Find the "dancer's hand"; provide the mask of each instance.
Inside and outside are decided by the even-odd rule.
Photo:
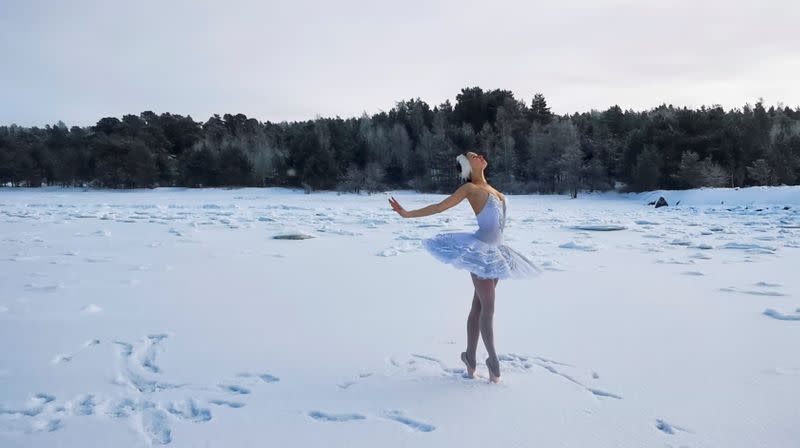
[[[396,211],[400,216],[404,218],[408,218],[409,217],[409,213],[401,206],[397,200],[392,197],[390,197],[389,201],[394,211]]]

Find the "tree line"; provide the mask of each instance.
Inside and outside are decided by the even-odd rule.
[[[101,118],[93,127],[67,127],[63,122],[43,127],[0,126],[0,184],[15,186],[51,185],[126,188],[165,186],[210,187],[245,186],[278,186],[358,192],[409,188],[425,192],[449,192],[458,186],[456,155],[471,150],[484,154],[490,163],[486,178],[497,188],[510,193],[570,193],[574,198],[580,190],[623,189],[637,191],[715,186],[790,185],[800,181],[800,110],[779,105],[766,108],[762,102],[725,111],[718,105],[693,109],[663,105],[642,113],[613,106],[606,110],[560,115],[552,114],[543,94],[536,94],[529,103],[518,99],[509,90],[472,88],[463,88],[452,105],[449,100],[433,107],[419,99],[398,101],[389,111],[355,118],[321,118],[297,122],[265,123],[241,114],[214,115],[202,123],[186,116],[147,111],[137,115]]]

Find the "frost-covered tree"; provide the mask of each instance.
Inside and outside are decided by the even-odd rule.
[[[702,185],[703,179],[703,173],[699,155],[693,151],[684,151],[682,154],[678,172],[674,176],[684,188],[695,188]]]
[[[577,198],[578,193],[584,168],[583,163],[583,153],[577,145],[570,145],[564,150],[559,163],[563,179],[572,199]]]
[[[774,177],[771,168],[765,159],[758,159],[749,166],[747,168],[748,175],[759,185],[771,185]]]

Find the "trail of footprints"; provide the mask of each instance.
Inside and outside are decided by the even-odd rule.
[[[108,398],[85,394],[70,400],[58,401],[55,396],[39,392],[21,406],[13,407],[0,406],[0,428],[27,433],[60,430],[64,425],[64,420],[71,417],[106,417],[130,422],[149,444],[168,444],[172,442],[172,424],[176,421],[201,423],[213,420],[212,408],[240,409],[247,404],[241,399],[249,396],[259,384],[279,383],[280,378],[268,373],[239,373],[229,381],[219,382],[211,387],[164,380],[162,376],[163,372],[157,361],[165,343],[170,337],[166,334],[151,334],[134,343],[117,340],[113,342],[116,350],[117,374],[112,383],[124,388],[126,393],[121,396]],[[591,385],[600,378],[596,372],[583,372],[567,364],[541,357],[515,354],[504,354],[499,357],[504,372],[526,372],[539,368],[558,376],[600,398],[623,399],[618,395]],[[451,368],[438,358],[422,354],[412,354],[405,359],[387,358],[388,375],[439,376],[464,381],[474,381],[466,378],[464,368]],[[388,409],[374,417],[401,425],[411,431],[425,433],[435,431],[436,425],[412,417],[397,409]],[[316,421],[330,423],[343,423],[371,419],[367,415],[360,413],[332,413],[320,410],[311,410],[307,416]],[[167,390],[208,391],[224,395],[202,399],[191,396],[177,400],[159,400],[159,393]],[[53,360],[57,363],[70,362],[77,354],[100,344],[100,340],[89,340],[73,353],[58,356]],[[339,383],[340,388],[345,389],[376,376],[372,372],[362,372],[350,381]]]
[[[200,423],[212,420],[213,416],[210,406],[238,410],[246,405],[239,397],[248,395],[259,385],[280,382],[278,377],[268,373],[240,373],[229,381],[217,384],[213,387],[162,380],[162,370],[157,362],[157,358],[169,336],[165,334],[150,334],[134,344],[123,341],[112,341],[116,349],[117,375],[111,382],[125,389],[119,397],[101,397],[90,393],[60,402],[55,396],[38,392],[25,403],[17,406],[0,405],[0,430],[26,433],[49,432],[60,430],[68,418],[79,417],[100,417],[129,421],[149,444],[168,444],[172,442],[172,424],[176,421]],[[210,391],[221,396],[204,399],[191,396],[176,400],[165,400],[158,394],[164,390],[182,390],[194,393],[198,391]],[[100,344],[101,340],[93,339],[85,343],[76,351],[54,357],[53,364],[70,362],[84,351]]]
[[[581,369],[569,364],[538,356],[509,353],[498,356],[504,373],[526,373],[536,369],[541,369],[554,375],[565,381],[585,390],[587,394],[598,399],[623,400],[622,396],[597,386],[600,376],[596,371]],[[465,368],[450,368],[441,360],[430,355],[412,353],[406,358],[391,356],[386,359],[388,370],[387,374],[391,376],[428,377],[441,377],[461,381],[475,381],[466,377]],[[403,411],[393,409],[375,417],[400,423],[415,432],[430,432],[435,430],[437,426],[407,416]],[[331,413],[319,410],[313,410],[307,414],[312,419],[326,423],[346,423],[367,420],[368,416],[361,413]],[[680,432],[693,433],[690,429],[656,418],[653,425],[655,429],[666,435],[672,436]],[[373,377],[374,372],[359,373],[356,378],[337,384],[341,389],[348,389],[365,379]],[[476,372],[476,377],[486,380],[485,376]]]
[[[415,432],[430,432],[435,430],[436,426],[415,419],[407,416],[402,410],[391,409],[386,411],[378,417],[398,423]],[[323,422],[332,422],[339,423],[366,420],[367,416],[356,413],[344,413],[340,414],[323,412],[324,411],[315,410],[308,413],[308,416],[315,420]]]
[[[526,373],[538,368],[548,372],[584,390],[593,397],[601,398],[622,399],[620,395],[605,390],[590,384],[600,379],[596,371],[584,371],[568,364],[541,357],[516,354],[503,354],[498,357],[504,373]],[[403,359],[392,355],[386,359],[388,377],[401,377],[406,376],[411,378],[428,377],[440,377],[464,382],[475,381],[466,377],[466,372],[463,367],[455,368],[448,367],[442,360],[429,355],[413,353]],[[435,425],[407,416],[402,410],[390,409],[375,417],[398,423],[415,432],[430,432],[436,429]],[[309,417],[317,421],[329,423],[344,423],[367,420],[368,416],[361,413],[330,413],[319,409],[308,412]],[[372,372],[360,373],[355,377],[337,384],[341,389],[349,389],[362,381],[377,376]],[[489,378],[476,371],[476,377],[486,380]]]
[[[213,419],[212,408],[240,409],[247,404],[241,399],[249,396],[258,385],[276,383],[281,380],[272,374],[243,372],[228,381],[218,383],[210,387],[162,380],[162,370],[156,361],[170,335],[164,334],[150,334],[134,344],[119,340],[115,341],[118,376],[112,382],[122,387],[130,394],[106,399],[88,393],[60,403],[55,396],[44,393],[35,394],[25,404],[15,407],[0,406],[0,429],[28,433],[57,431],[64,426],[64,420],[70,417],[106,417],[130,422],[149,444],[169,444],[173,440],[171,427],[175,420],[199,424]],[[600,399],[623,400],[622,396],[597,386],[600,377],[597,372],[580,368],[544,357],[510,353],[499,355],[503,373],[527,373],[539,368],[586,391],[590,396]],[[466,377],[465,368],[450,368],[441,360],[429,355],[413,353],[403,359],[393,356],[387,358],[387,377],[441,377],[461,381],[474,381]],[[362,413],[333,413],[321,410],[311,410],[306,414],[314,421],[325,423],[346,423],[377,419],[396,423],[411,431],[425,433],[437,430],[435,425],[409,416],[402,410],[388,409],[372,417]],[[192,397],[176,400],[159,400],[159,391],[174,390],[209,391],[224,395],[203,399]],[[57,356],[53,362],[58,363],[69,362],[82,351],[100,344],[100,340],[89,340],[73,353]],[[666,435],[691,431],[657,418],[654,427]],[[347,389],[377,376],[372,372],[361,372],[350,380],[339,383],[338,388]],[[476,376],[485,380],[485,376],[476,372]]]

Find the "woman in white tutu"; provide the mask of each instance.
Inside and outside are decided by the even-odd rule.
[[[461,358],[467,369],[467,376],[472,378],[476,369],[476,355],[478,340],[481,335],[489,356],[486,360],[491,382],[499,382],[500,373],[499,362],[494,345],[493,334],[493,320],[496,285],[500,279],[529,277],[537,274],[540,270],[526,257],[503,243],[503,231],[506,221],[507,200],[505,196],[488,184],[484,175],[488,163],[483,156],[473,152],[469,152],[456,158],[460,165],[462,179],[469,180],[458,188],[452,195],[440,202],[415,210],[407,211],[392,197],[389,201],[393,209],[404,218],[423,217],[442,212],[467,199],[476,215],[479,228],[475,233],[460,232],[439,234],[423,241],[424,247],[438,260],[470,272],[474,289],[472,305],[467,321],[467,350],[461,353]]]

